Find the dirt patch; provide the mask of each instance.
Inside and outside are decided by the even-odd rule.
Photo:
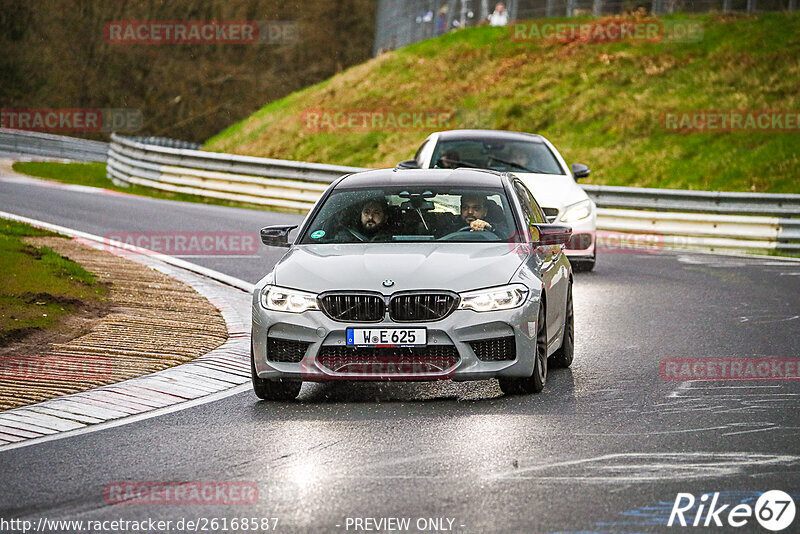
[[[107,296],[103,302],[91,304],[58,298],[46,293],[29,293],[24,296],[31,303],[54,303],[74,307],[75,311],[64,317],[55,328],[23,332],[7,346],[0,349],[0,411],[154,372],[191,360],[212,350],[227,340],[227,328],[219,311],[206,299],[188,286],[148,267],[74,241],[57,237],[28,237],[25,242],[37,247],[46,246],[77,263],[97,276],[99,282],[108,285]]]

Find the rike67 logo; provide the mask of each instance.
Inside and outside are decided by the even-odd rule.
[[[696,527],[743,527],[754,519],[765,529],[776,532],[788,528],[793,522],[796,512],[796,507],[794,501],[790,495],[780,490],[770,490],[760,495],[753,507],[750,503],[726,504],[719,502],[720,493],[704,494],[697,500],[691,493],[678,493],[672,508],[667,526]]]

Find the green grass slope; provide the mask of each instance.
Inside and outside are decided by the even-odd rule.
[[[594,169],[589,182],[598,184],[737,191],[800,192],[800,131],[786,132],[675,133],[664,129],[663,113],[674,111],[711,110],[800,110],[800,14],[773,13],[756,17],[711,15],[691,17],[703,24],[703,39],[694,43],[634,41],[609,43],[514,42],[507,28],[469,28],[385,54],[268,105],[249,118],[230,127],[208,141],[207,150],[279,158],[372,167],[394,166],[397,161],[409,158],[430,131],[474,125],[465,110],[472,110],[480,119],[478,126],[538,133],[547,137],[560,149],[569,163],[584,162]],[[412,111],[449,110],[452,116],[441,128],[335,128],[313,131],[304,112],[311,109]]]
[[[22,238],[29,236],[54,236],[58,234],[37,229],[28,225],[0,218],[0,348],[35,331],[53,327],[62,316],[76,311],[78,307],[102,301],[106,292],[106,287],[98,283],[96,276],[76,263],[61,256],[48,247],[35,247],[25,243]]]

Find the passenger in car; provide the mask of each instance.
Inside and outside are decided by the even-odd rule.
[[[369,199],[363,203],[354,220],[344,215],[341,222],[341,227],[337,234],[336,240],[341,242],[366,241],[391,241],[392,231],[390,227],[390,211],[385,199],[375,199]]]

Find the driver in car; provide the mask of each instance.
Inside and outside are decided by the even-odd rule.
[[[460,215],[452,215],[445,221],[441,231],[448,233],[456,232],[460,230],[467,231],[491,231],[500,237],[505,237],[506,233],[500,216],[496,218],[489,213],[490,209],[490,202],[484,195],[466,194],[461,197],[460,206]],[[497,209],[501,209],[497,205],[491,202]]]

